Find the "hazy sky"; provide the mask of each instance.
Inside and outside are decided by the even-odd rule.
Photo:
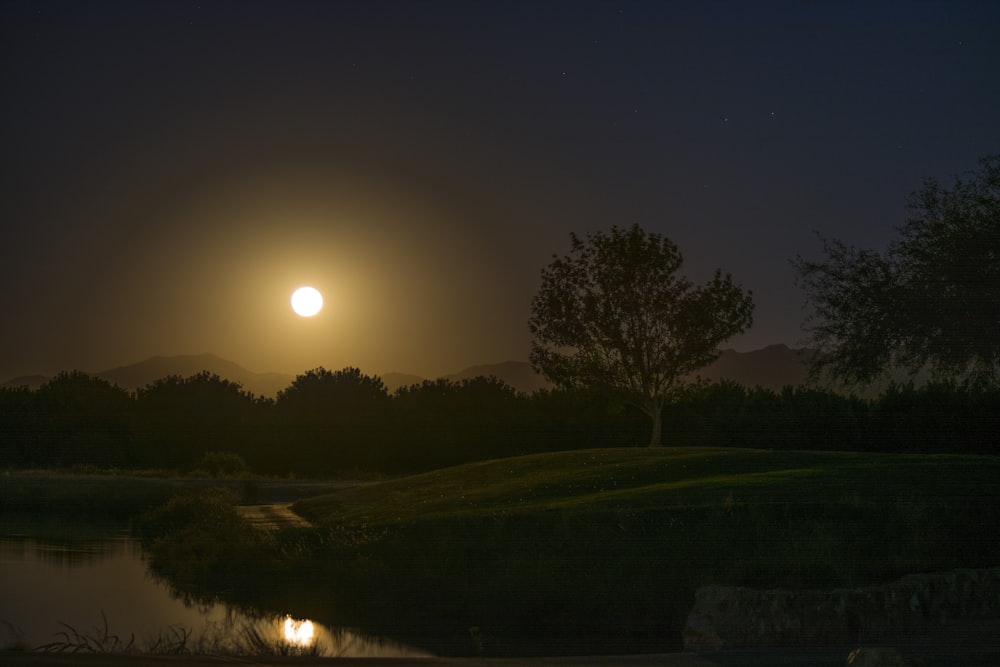
[[[804,302],[788,260],[819,254],[816,232],[867,247],[884,247],[905,217],[904,200],[928,175],[948,180],[1000,149],[1000,2],[324,2],[90,1],[1,3],[0,244],[0,378],[75,368],[94,372],[158,355],[212,352],[257,371],[301,372],[317,366],[437,375],[480,363],[527,358],[529,303],[550,256],[568,250],[568,235],[636,223],[674,239],[686,257],[686,273],[700,282],[720,267],[756,294],[755,326],[726,346],[747,351],[771,343],[801,344]],[[322,290],[328,305],[316,319],[299,319],[289,308],[290,293],[303,283]]]

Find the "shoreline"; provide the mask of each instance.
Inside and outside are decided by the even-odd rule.
[[[0,664],[10,667],[117,667],[121,666],[152,667],[182,665],[193,667],[247,666],[262,667],[663,667],[844,667],[851,651],[859,646],[773,648],[695,653],[678,653],[626,655],[504,658],[355,658],[233,657],[229,656],[41,653],[17,651],[0,651]],[[896,647],[909,660],[928,665],[960,664],[966,667],[990,667],[1000,664],[1000,617],[944,625],[917,636],[906,636],[860,645],[866,647]]]

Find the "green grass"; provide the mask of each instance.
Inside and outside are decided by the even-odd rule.
[[[710,448],[675,448],[655,450],[637,449],[608,449],[550,453],[469,464],[363,487],[358,487],[299,502],[295,510],[319,523],[366,523],[372,525],[392,525],[441,520],[562,511],[603,512],[616,509],[645,510],[700,507],[730,507],[734,504],[801,504],[821,506],[881,506],[890,501],[916,499],[933,504],[971,497],[996,497],[1000,489],[1000,459],[994,457],[795,452]]]
[[[342,491],[298,502],[294,509],[321,526],[381,536],[348,553],[334,548],[308,552],[316,582],[325,581],[353,611],[342,618],[443,653],[533,654],[606,653],[678,649],[681,628],[697,587],[711,583],[763,587],[820,588],[874,584],[913,572],[1000,564],[1000,548],[993,538],[1000,519],[1000,461],[996,457],[897,455],[690,448],[584,450],[486,461]]]

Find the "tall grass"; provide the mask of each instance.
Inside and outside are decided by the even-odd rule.
[[[78,629],[65,623],[52,641],[33,648],[34,651],[48,653],[81,653],[98,654],[207,655],[262,658],[285,657],[320,657],[326,655],[326,649],[319,641],[303,646],[287,640],[252,623],[243,623],[237,628],[226,628],[210,625],[197,637],[192,629],[181,626],[171,626],[152,636],[137,640],[134,633],[125,638],[111,631],[107,616],[101,611],[102,623],[89,631]]]

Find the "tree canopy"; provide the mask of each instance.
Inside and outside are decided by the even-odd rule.
[[[956,179],[949,189],[930,178],[908,198],[908,218],[899,229],[900,237],[883,252],[857,249],[836,240],[824,240],[825,261],[808,261],[799,256],[794,264],[813,311],[806,325],[818,350],[816,371],[828,370],[834,378],[849,384],[867,384],[891,370],[928,371],[940,378],[996,385],[1000,379],[1000,154],[980,160],[980,170]]]
[[[596,232],[583,239],[571,233],[571,251],[564,257],[556,256],[542,274],[542,284],[531,305],[530,330],[534,337],[530,358],[535,369],[561,388],[597,387],[614,392],[646,413],[653,421],[650,446],[660,445],[662,410],[668,398],[683,384],[685,376],[715,360],[718,344],[751,326],[753,307],[752,295],[734,283],[731,277],[718,271],[708,283],[699,287],[678,273],[684,260],[677,246],[668,239],[634,225],[628,229],[613,227],[609,233]]]

